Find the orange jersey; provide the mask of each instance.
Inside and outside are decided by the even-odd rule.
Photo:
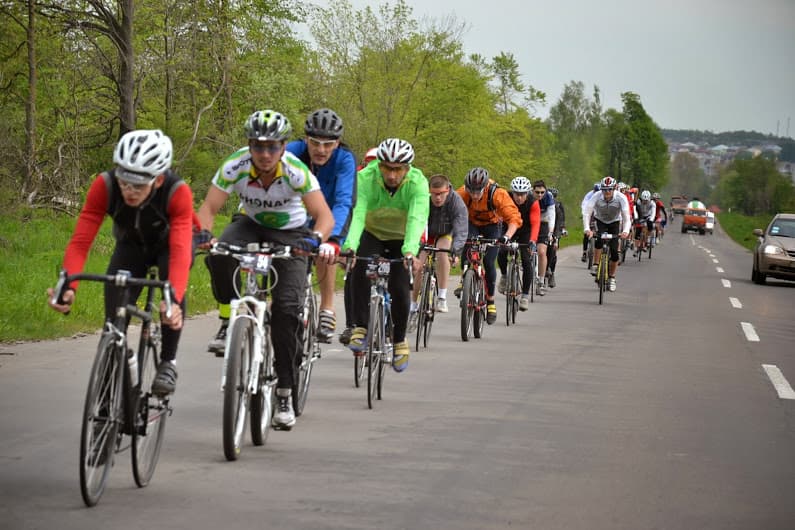
[[[495,189],[492,199],[494,209],[490,211],[488,203],[488,185],[479,200],[474,200],[463,185],[457,191],[467,207],[469,220],[473,225],[480,226],[499,223],[501,221],[507,224],[522,225],[522,220],[518,209],[508,193],[504,188],[499,187]],[[493,183],[490,179],[489,186]]]

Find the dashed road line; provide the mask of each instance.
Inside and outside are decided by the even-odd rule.
[[[795,399],[795,392],[779,368],[775,365],[763,364],[762,366],[780,398],[790,400]]]
[[[742,307],[742,303],[735,297],[729,297],[730,302],[733,307],[739,309],[743,308]]]
[[[730,280],[726,279],[721,279],[722,285],[726,288],[731,288],[731,284]]]
[[[720,262],[719,261],[718,259],[714,259],[713,257],[712,262],[716,264]]]
[[[716,267],[716,271],[719,273],[723,273],[725,272],[723,268],[721,267]]]
[[[749,342],[759,342],[760,339],[753,326],[753,325],[747,322],[741,322],[741,326],[744,333],[746,337]]]

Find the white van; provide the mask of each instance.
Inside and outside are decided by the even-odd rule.
[[[705,229],[709,234],[713,234],[714,227],[715,223],[715,216],[714,212],[710,211],[707,211],[707,216]]]

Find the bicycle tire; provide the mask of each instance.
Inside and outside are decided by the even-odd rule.
[[[587,252],[587,267],[589,271],[594,265],[594,251],[595,243],[593,239],[594,238],[590,238],[588,243]]]
[[[356,388],[359,388],[364,375],[364,370],[366,354],[358,354],[354,353],[353,357],[354,371],[354,384]]]
[[[377,399],[381,400],[383,396],[383,386],[385,378],[386,370],[387,365],[392,363],[394,358],[394,329],[391,314],[391,307],[388,303],[384,305],[384,317],[383,348],[381,358],[381,362],[378,370],[377,391]]]
[[[513,273],[511,277],[511,290],[513,294],[513,302],[511,308],[511,318],[512,324],[516,324],[516,319],[519,309],[519,297],[521,296],[522,284],[521,286],[520,267],[516,264],[516,260],[514,257],[514,262]]]
[[[263,361],[259,368],[259,380],[257,393],[249,397],[252,444],[260,447],[266,443],[270,429],[275,407],[275,395],[277,378],[273,374],[273,361],[274,355],[270,335],[270,327],[268,326],[265,333],[264,342]]]
[[[430,341],[430,337],[436,311],[436,305],[438,298],[438,283],[435,272],[431,272],[430,282],[431,286],[429,291],[430,295],[428,298],[428,303],[424,325],[423,338],[423,345],[427,348]]]
[[[424,331],[425,321],[427,316],[426,309],[427,301],[430,285],[430,271],[424,267],[420,287],[419,300],[417,308],[417,323],[415,341],[415,351],[419,351],[420,346]]]
[[[621,242],[621,262],[623,263],[625,262],[628,249],[629,246],[626,239],[622,239]]]
[[[648,259],[651,259],[652,251],[653,246],[650,243],[648,246]]]
[[[368,375],[367,396],[368,408],[372,409],[377,398],[377,392],[378,382],[382,361],[382,356],[385,343],[383,333],[384,333],[383,322],[383,299],[379,298],[378,300],[371,300],[370,307],[367,356],[368,356]]]
[[[473,295],[474,290],[472,285],[475,273],[472,268],[466,270],[462,281],[461,300],[461,310],[460,325],[461,337],[464,342],[469,341],[473,326],[475,307],[475,301]]]
[[[308,396],[311,380],[311,376],[314,362],[316,359],[318,310],[315,296],[311,289],[311,284],[307,289],[307,295],[305,301],[305,306],[307,309],[307,314],[303,329],[304,333],[303,347],[300,364],[297,368],[297,381],[293,388],[292,395],[294,412],[296,417],[300,416],[303,412]]]
[[[148,323],[142,327],[141,340],[146,342],[138,359],[139,372],[139,385],[135,390],[137,397],[137,404],[133,416],[131,452],[133,473],[134,479],[138,487],[145,487],[150,481],[155,471],[164,437],[167,418],[169,414],[168,398],[162,398],[152,394],[151,387],[156,374],[159,355],[156,347],[152,340],[153,334],[159,336],[158,324]]]
[[[241,450],[248,413],[249,399],[247,386],[253,351],[253,323],[248,317],[240,317],[233,322],[229,344],[229,350],[226,355],[226,360],[222,427],[223,449],[226,460],[233,461],[238,459]]]
[[[513,259],[509,257],[507,265],[505,279],[506,277],[506,285],[505,298],[506,302],[505,311],[506,326],[511,326],[511,320],[513,301],[516,292],[513,289],[513,278],[514,264]]]
[[[530,298],[530,303],[534,303],[535,299],[535,295],[537,283],[538,258],[538,254],[534,252],[531,259],[531,285],[529,290]],[[592,261],[592,255],[591,258]]]
[[[101,337],[90,374],[84,405],[81,430],[80,455],[80,482],[81,494],[86,505],[90,507],[96,505],[105,490],[110,469],[113,464],[114,450],[121,420],[122,406],[123,372],[127,364],[123,361],[124,351],[115,345],[116,337],[106,333]]]
[[[485,297],[485,282],[482,276],[475,276],[475,279],[473,287],[475,291],[473,295],[473,299],[475,303],[475,310],[473,316],[473,334],[474,338],[482,338],[486,318],[487,304]]]
[[[602,305],[605,291],[607,287],[608,265],[608,261],[607,257],[606,252],[603,251],[598,268],[597,272],[599,292],[599,304]]]

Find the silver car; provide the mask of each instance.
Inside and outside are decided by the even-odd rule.
[[[752,282],[759,284],[764,284],[768,276],[775,278],[795,281],[795,214],[781,214],[775,216],[764,232],[760,229],[756,229],[752,232],[759,238],[754,251],[754,256],[752,274]]]

